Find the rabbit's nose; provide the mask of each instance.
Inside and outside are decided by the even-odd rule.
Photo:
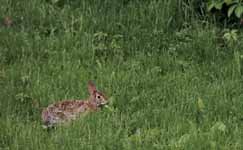
[[[106,105],[110,102],[107,101],[103,101],[105,102],[101,102],[101,105]]]

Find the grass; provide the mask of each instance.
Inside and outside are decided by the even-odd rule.
[[[0,8],[0,17],[10,16],[15,23],[10,27],[0,26],[0,149],[86,149],[211,149],[243,149],[242,120],[243,109],[242,78],[242,33],[238,32],[238,41],[233,44],[228,44],[222,39],[223,29],[212,23],[198,19],[190,3],[176,0],[167,1],[109,0],[100,1],[88,0],[64,0],[54,1],[34,0],[30,1],[2,0]],[[106,109],[79,119],[68,126],[60,127],[50,132],[45,131],[41,125],[40,113],[43,108],[56,101],[63,99],[78,99],[87,97],[87,80],[94,80],[98,87],[108,95],[112,101],[110,106],[114,111]]]

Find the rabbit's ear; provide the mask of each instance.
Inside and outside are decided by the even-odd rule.
[[[88,84],[88,90],[90,95],[92,95],[97,91],[96,88],[96,87],[92,81],[89,81]]]

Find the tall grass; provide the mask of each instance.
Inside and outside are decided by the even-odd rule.
[[[222,38],[222,30],[213,24],[197,19],[193,1],[188,2],[175,0],[168,1],[108,0],[101,1],[89,0],[63,0],[55,1],[41,0],[23,1],[11,0],[2,0],[0,7],[0,17],[10,16],[14,23],[11,27],[0,26],[0,149],[123,149],[242,149],[242,93],[241,60],[242,50],[241,33],[239,33],[238,45],[228,45]],[[98,87],[111,98],[113,111],[106,109],[79,119],[68,126],[62,126],[48,132],[41,128],[40,111],[47,105],[63,99],[78,99],[87,97],[87,80],[94,80]]]

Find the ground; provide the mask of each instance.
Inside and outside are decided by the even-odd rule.
[[[177,0],[166,1],[146,0],[141,1],[117,0],[112,1],[76,0],[21,0],[2,0],[0,8],[0,17],[4,20],[5,16],[12,20],[11,25],[5,25],[3,20],[0,28],[0,149],[42,149],[72,149],[106,149],[187,149],[243,149],[242,139],[243,121],[242,65],[242,31],[237,28],[237,39],[223,36],[231,32],[212,22],[197,16],[190,5]],[[105,108],[99,112],[89,114],[66,126],[62,126],[49,131],[43,130],[40,116],[42,109],[50,104],[63,99],[83,99],[88,96],[87,85],[88,80],[93,80],[99,89],[105,93],[110,100],[109,108]]]

